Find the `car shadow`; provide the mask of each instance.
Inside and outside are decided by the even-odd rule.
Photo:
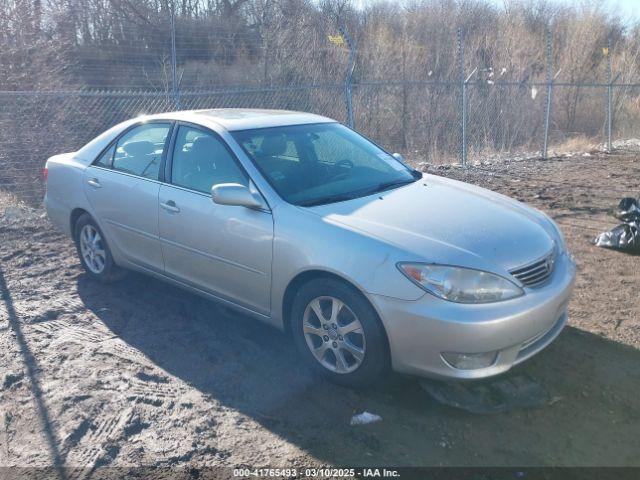
[[[97,284],[84,275],[78,277],[77,290],[86,307],[97,315],[112,332],[163,370],[187,383],[208,398],[250,417],[267,429],[319,460],[338,465],[384,464],[389,465],[638,465],[636,445],[640,399],[640,351],[570,327],[547,350],[512,371],[533,377],[549,391],[553,401],[542,409],[514,411],[497,415],[476,415],[439,404],[426,394],[414,379],[394,376],[367,390],[353,390],[328,383],[302,365],[288,336],[257,321],[159,281],[133,273],[116,285]],[[351,416],[364,410],[380,415],[383,420],[373,425],[349,426]]]

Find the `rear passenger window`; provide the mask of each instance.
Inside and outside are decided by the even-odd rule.
[[[127,173],[151,179],[157,180],[161,161],[166,141],[170,128],[169,124],[150,123],[133,128],[121,137],[116,144],[113,160],[113,169]]]
[[[94,163],[94,165],[99,166],[106,168],[110,168],[111,162],[115,149],[115,145],[113,145],[98,158]]]

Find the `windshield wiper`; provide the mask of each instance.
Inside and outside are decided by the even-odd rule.
[[[371,188],[363,189],[348,193],[343,193],[301,202],[297,205],[307,207],[333,203],[350,200],[388,190],[413,183],[418,179],[414,178],[413,179],[409,179],[389,181],[380,183]]]
[[[351,200],[360,196],[360,194],[348,193],[350,194],[338,194],[320,198],[303,201],[297,204],[300,206],[308,207],[344,201]]]
[[[383,182],[379,183],[370,193],[376,193],[388,190],[395,188],[413,183],[418,179],[413,178],[411,179],[398,180]]]

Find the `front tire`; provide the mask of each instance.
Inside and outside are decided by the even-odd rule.
[[[91,216],[85,213],[80,216],[76,222],[74,230],[74,238],[78,255],[82,265],[89,277],[95,280],[105,283],[110,283],[119,280],[123,274],[122,270],[117,267],[115,263],[104,235],[96,223]]]
[[[386,336],[378,315],[365,297],[352,286],[333,278],[320,278],[307,283],[300,288],[294,299],[291,312],[291,327],[295,343],[301,355],[312,368],[330,381],[344,386],[357,387],[367,386],[378,380],[383,380],[389,369],[389,357]]]

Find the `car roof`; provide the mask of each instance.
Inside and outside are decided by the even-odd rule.
[[[148,116],[149,118],[181,120],[204,125],[214,123],[229,131],[263,128],[292,125],[335,122],[335,120],[315,114],[294,111],[278,110],[233,108],[181,111]]]
[[[92,140],[74,153],[75,159],[86,164],[91,163],[100,152],[116,137],[121,134],[123,130],[134,124],[145,121],[152,120],[185,121],[218,130],[223,129],[231,131],[264,128],[293,125],[320,123],[335,123],[335,120],[315,114],[294,111],[239,108],[221,108],[216,109],[179,111],[141,116],[123,122],[113,127]]]

